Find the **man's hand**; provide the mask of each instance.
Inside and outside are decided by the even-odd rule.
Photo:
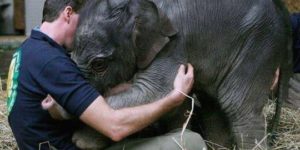
[[[193,73],[194,69],[190,63],[189,65],[188,63],[187,68],[183,65],[181,65],[179,69],[176,77],[174,81],[174,89],[177,90],[181,91],[185,93],[188,93],[192,88],[194,81],[194,75]]]
[[[56,120],[68,120],[73,118],[73,116],[71,115],[61,106],[50,96],[52,95],[47,95],[47,97],[43,100],[41,104],[43,109],[48,111],[51,117]]]
[[[177,91],[180,91],[186,94],[188,94],[191,90],[193,86],[194,80],[194,70],[191,64],[187,64],[187,68],[183,65],[182,65],[179,67],[177,75],[174,81],[174,89],[171,93],[170,92],[171,96],[177,97],[175,99],[177,100],[176,103],[177,101],[176,105],[179,105],[184,101],[185,97],[182,93],[181,93]]]

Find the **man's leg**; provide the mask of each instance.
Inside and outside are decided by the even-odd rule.
[[[285,105],[286,106],[290,108],[296,109],[296,110],[300,109],[300,73],[294,73],[293,77],[291,78],[290,79],[289,83],[288,98]]]
[[[181,135],[181,130],[176,130],[167,134],[151,138],[135,139],[126,140],[118,143],[107,149],[105,150],[181,150],[180,146],[172,139],[175,138],[179,143],[181,146],[181,139],[180,141]],[[193,132],[187,129],[184,133],[184,143],[185,141],[184,149],[191,150],[207,150],[205,143],[201,136],[197,133]]]

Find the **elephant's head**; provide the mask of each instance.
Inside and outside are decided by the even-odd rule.
[[[147,0],[99,0],[97,1],[92,1],[86,4],[81,13],[81,18],[74,42],[74,49],[72,57],[84,74],[98,90],[104,90],[117,84],[131,79],[138,69],[142,69],[146,68],[169,41],[169,37],[175,35],[175,31],[171,25],[167,17],[161,13],[154,3]]]

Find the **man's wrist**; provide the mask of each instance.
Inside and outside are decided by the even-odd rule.
[[[185,97],[184,95],[175,89],[174,89],[168,94],[167,98],[169,102],[170,100],[170,105],[172,105],[174,107],[179,106],[184,101]]]

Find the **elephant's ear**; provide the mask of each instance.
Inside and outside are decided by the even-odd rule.
[[[135,18],[135,24],[132,38],[133,42],[137,49],[136,54],[137,52],[137,64],[138,68],[142,69],[147,67],[152,61],[155,57],[164,47],[170,40],[169,37],[174,36],[177,32],[172,25],[170,21],[156,6],[153,2],[146,0],[131,0],[129,4],[130,10]]]

